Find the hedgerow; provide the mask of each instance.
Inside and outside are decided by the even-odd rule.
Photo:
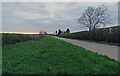
[[[120,26],[117,26],[113,27],[105,28],[97,29],[93,32],[94,31],[88,32],[90,31],[85,31],[74,33],[61,35],[59,36],[69,38],[75,39],[86,40],[100,41],[107,42],[120,43],[120,41],[118,41],[120,38]]]
[[[37,35],[24,34],[19,34],[7,33],[3,33],[2,36],[2,44],[14,44],[18,42],[22,42],[30,40],[39,39],[37,38],[42,37],[40,35],[36,34]]]

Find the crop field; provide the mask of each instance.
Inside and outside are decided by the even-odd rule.
[[[53,74],[57,75],[58,74],[117,74],[118,72],[118,62],[107,57],[102,55],[98,55],[97,53],[94,53],[81,47],[76,46],[58,39],[54,38],[50,36],[47,36],[40,38],[37,40],[31,40],[14,44],[10,44],[3,46],[2,51],[2,56],[3,61],[2,66],[3,74]]]
[[[4,33],[2,35],[2,44],[14,44],[20,42],[22,42],[30,40],[35,40],[41,37],[42,37],[42,35],[36,34],[18,34],[10,33],[12,34]]]

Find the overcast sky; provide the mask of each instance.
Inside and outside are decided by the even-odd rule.
[[[50,33],[54,32],[58,29],[65,30],[68,28],[70,28],[71,32],[75,32],[79,31],[86,30],[86,28],[81,28],[81,27],[77,22],[78,18],[81,16],[84,11],[88,6],[92,6],[96,7],[96,6],[101,4],[105,4],[106,7],[107,5],[108,11],[108,12],[111,16],[112,21],[112,25],[110,26],[117,25],[118,23],[118,7],[117,2],[109,2],[105,3],[95,2],[92,3],[88,2],[54,2],[3,2],[2,5],[2,31],[5,32],[24,32],[29,33],[27,32],[34,33],[38,33],[41,29],[46,31]]]

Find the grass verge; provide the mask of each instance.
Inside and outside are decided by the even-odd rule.
[[[2,49],[3,66],[3,74],[57,74],[55,75],[60,74],[117,74],[118,72],[118,62],[108,58],[108,57],[96,54],[85,49],[71,44],[55,38],[48,36],[46,36],[36,41],[32,40],[32,41],[21,42],[21,43],[5,45]]]

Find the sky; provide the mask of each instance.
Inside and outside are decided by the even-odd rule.
[[[64,31],[68,28],[70,28],[71,32],[76,32],[85,30],[88,28],[84,28],[79,24],[77,22],[79,18],[88,6],[92,6],[95,7],[101,4],[104,4],[108,9],[107,13],[108,12],[111,16],[112,22],[112,24],[108,26],[111,26],[118,25],[118,6],[117,2],[83,2],[2,2],[2,32],[16,32],[33,33],[39,33],[40,30],[44,30],[48,32],[49,33],[53,33],[57,30],[60,29]]]

